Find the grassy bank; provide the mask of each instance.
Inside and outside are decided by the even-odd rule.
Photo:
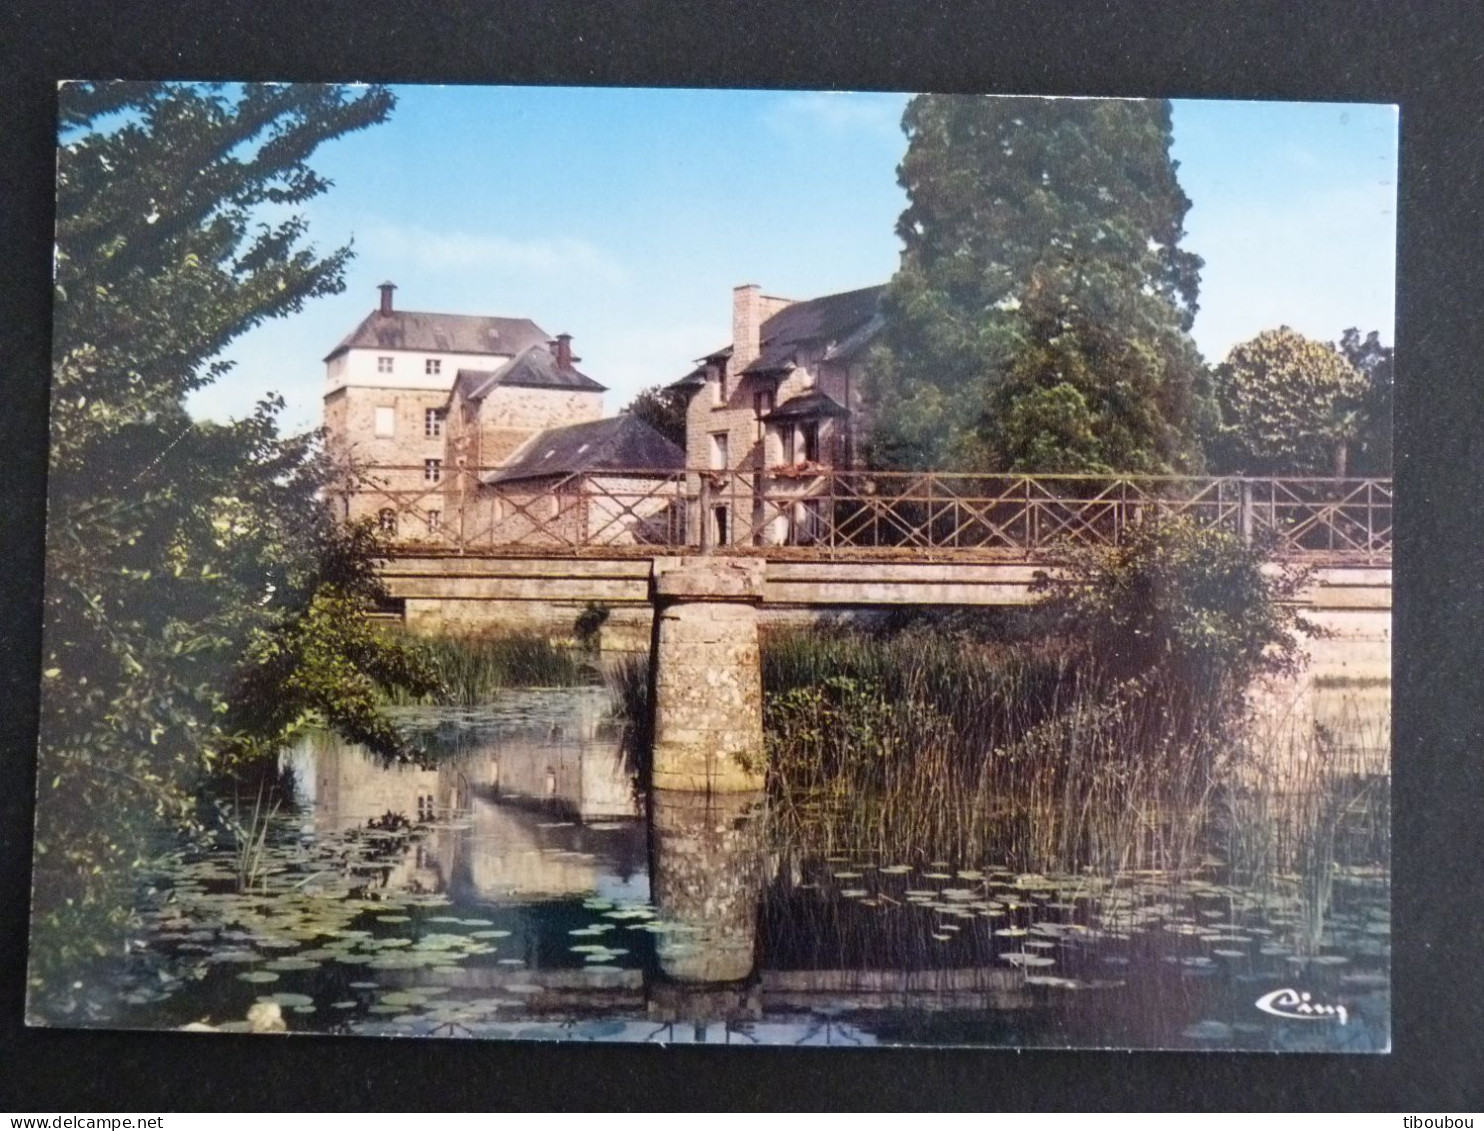
[[[432,696],[414,697],[399,692],[387,698],[393,705],[427,704],[441,701],[460,706],[475,706],[492,700],[503,688],[569,686],[593,682],[595,675],[589,656],[574,648],[555,643],[540,633],[521,631],[489,631],[477,633],[453,634],[415,638],[417,644],[435,668],[447,694],[441,699]]]

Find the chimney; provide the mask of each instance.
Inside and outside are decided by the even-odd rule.
[[[746,284],[734,288],[733,292],[731,373],[738,373],[758,357],[760,350],[760,336],[762,317],[762,306],[759,286],[755,284]]]
[[[557,335],[555,346],[555,356],[557,368],[561,370],[568,370],[572,368],[573,360],[571,348],[572,335],[565,333]]]
[[[396,288],[394,283],[387,281],[378,285],[380,293],[380,308],[379,313],[384,316],[393,314],[393,302],[392,293]]]

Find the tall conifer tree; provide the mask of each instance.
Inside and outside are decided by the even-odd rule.
[[[1206,369],[1188,334],[1197,308],[1200,258],[1181,247],[1189,202],[1177,182],[1168,102],[923,95],[910,102],[903,120],[909,144],[898,175],[910,201],[897,226],[904,252],[883,304],[888,323],[866,384],[875,408],[869,455],[880,466],[989,470],[1154,472],[1197,467],[1201,461],[1198,437],[1212,420]]]

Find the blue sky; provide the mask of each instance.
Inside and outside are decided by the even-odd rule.
[[[346,292],[243,336],[228,350],[236,371],[192,399],[195,414],[219,418],[243,414],[268,390],[288,401],[284,424],[293,429],[318,426],[324,354],[376,304],[375,284],[391,278],[402,309],[530,317],[550,333],[571,332],[584,370],[609,386],[608,409],[616,412],[642,387],[676,379],[699,357],[729,340],[731,287],[753,281],[769,293],[804,299],[888,280],[900,250],[893,227],[905,201],[894,174],[905,145],[899,122],[908,95],[543,88],[404,87],[390,122],[322,146],[311,162],[336,184],[306,208],[313,240],[323,249],[354,241]],[[1194,336],[1208,359],[1219,360],[1232,345],[1281,322],[1324,340],[1355,324],[1392,342],[1397,124],[1395,109],[1368,105],[1176,101],[1174,149],[1182,185],[1192,201],[1185,246],[1206,258]]]

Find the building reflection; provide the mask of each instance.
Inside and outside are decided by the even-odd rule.
[[[631,775],[622,755],[620,731],[607,716],[605,698],[589,689],[569,689],[566,697],[514,716],[425,736],[431,765],[389,764],[325,731],[308,734],[287,758],[307,830],[321,839],[378,824],[419,824],[426,830],[385,873],[383,887],[395,890],[438,893],[496,903],[587,894],[601,887],[623,887],[643,878],[645,847]]]

